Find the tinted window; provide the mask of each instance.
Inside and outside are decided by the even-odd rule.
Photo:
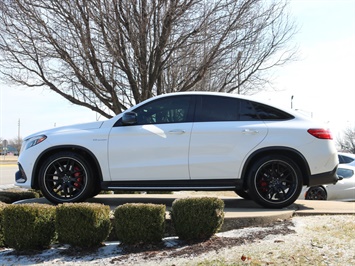
[[[258,115],[252,103],[252,102],[245,100],[239,100],[241,101],[240,112],[240,121],[249,121],[260,120]]]
[[[198,105],[198,111],[196,115],[196,121],[200,122],[215,121],[234,121],[238,120],[239,100],[233,98],[214,96],[203,96],[199,98]]]
[[[187,122],[191,121],[189,113],[190,103],[192,101],[192,97],[186,96],[177,97],[175,96],[156,100],[148,103],[134,110],[137,114],[137,125],[152,124],[177,123]]]
[[[244,121],[267,120],[287,120],[293,118],[291,115],[275,108],[269,106],[246,100],[242,99],[233,98],[217,96],[200,96],[197,107],[196,121],[200,122],[215,121]]]
[[[343,164],[347,164],[352,162],[353,161],[355,160],[353,158],[341,155],[338,155],[339,161],[339,163]]]
[[[254,102],[252,102],[258,117],[261,120],[286,120],[294,118],[293,116],[285,112],[270,106]]]

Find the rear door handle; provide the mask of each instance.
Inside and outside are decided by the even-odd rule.
[[[248,135],[246,134],[253,135],[259,133],[259,131],[250,129],[244,129],[242,132],[242,134]]]

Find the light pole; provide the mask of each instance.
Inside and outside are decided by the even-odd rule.
[[[293,109],[293,100],[294,96],[292,94],[291,99],[291,109]]]

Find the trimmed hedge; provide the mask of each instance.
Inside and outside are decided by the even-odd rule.
[[[106,205],[93,203],[65,203],[67,204],[58,205],[56,209],[56,228],[59,243],[66,244],[70,244],[71,246],[84,248],[91,247],[99,247],[107,238],[111,230],[110,211],[110,207]]]
[[[5,246],[3,233],[2,222],[1,223],[2,219],[2,215],[3,209],[8,205],[2,202],[0,202],[0,247],[4,247]]]
[[[153,243],[160,242],[164,236],[165,226],[165,213],[166,209],[165,205],[134,203],[127,203],[116,208],[114,214],[115,217],[114,222],[115,233],[118,240],[125,244],[148,243]]]
[[[212,197],[205,197],[201,198],[184,198],[175,200],[172,205],[171,215],[175,230],[178,237],[183,240],[200,240],[207,239],[214,235],[222,226],[224,219],[224,202],[220,199]]]
[[[0,191],[0,201],[6,203],[11,203],[22,200],[34,198],[39,198],[40,196],[40,194],[39,193],[35,191],[25,190],[14,190],[10,189],[12,190],[6,190]]]
[[[223,223],[224,215],[224,202],[217,198],[205,197],[203,198],[187,198],[175,200],[172,205],[171,219],[165,220],[166,209],[165,205],[134,203],[125,204],[115,208],[114,217],[110,217],[110,207],[102,204],[94,203],[68,203],[56,206],[37,204],[24,204],[10,205],[0,202],[0,248],[5,246],[19,250],[35,250],[47,248],[56,241],[62,244],[68,244],[75,247],[87,248],[100,246],[110,236],[110,241],[120,241],[124,244],[135,244],[142,243],[146,244],[160,242],[165,235],[176,235],[183,240],[199,240],[208,239],[220,229]],[[6,195],[10,195],[11,198],[33,197],[37,193],[32,191],[24,193],[24,191],[6,191]],[[18,192],[22,195],[12,196]],[[110,233],[112,226],[114,230]]]
[[[48,248],[55,237],[55,207],[50,205],[38,204],[18,204],[14,205],[7,205],[2,211],[2,222],[1,220],[5,245],[18,251],[27,250],[39,250]]]

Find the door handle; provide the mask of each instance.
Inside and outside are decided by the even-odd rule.
[[[171,134],[180,135],[185,133],[185,130],[177,129],[173,129],[175,130],[171,130],[167,133]]]
[[[253,135],[259,133],[259,131],[250,129],[244,129],[242,132],[242,134],[246,134]]]

